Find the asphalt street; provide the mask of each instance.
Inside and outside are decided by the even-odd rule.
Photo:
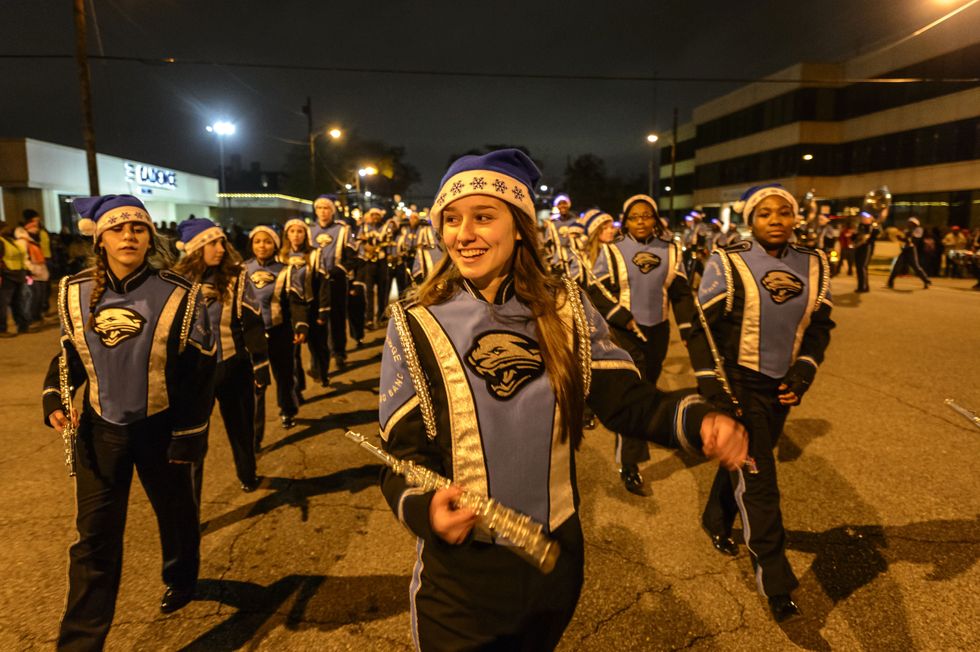
[[[944,405],[947,397],[980,412],[980,292],[970,291],[971,281],[938,279],[930,291],[908,277],[888,292],[881,274],[872,276],[872,293],[854,294],[854,277],[838,277],[833,283],[836,326],[826,360],[802,406],[792,411],[777,451],[790,559],[802,583],[796,597],[804,616],[781,626],[773,622],[757,590],[744,544],[735,560],[714,552],[698,523],[715,468],[658,448],[641,470],[653,495],[642,499],[623,490],[613,459],[614,437],[603,429],[588,432],[577,462],[587,554],[585,589],[560,648],[564,650],[784,649],[835,650],[980,650],[980,430]],[[372,332],[364,349],[350,352],[351,370],[336,376],[333,392],[311,391],[293,430],[283,430],[276,419],[274,392],[269,392],[267,445],[259,459],[262,487],[248,495],[239,490],[221,417],[215,411],[204,481],[202,568],[197,600],[174,615],[161,615],[160,548],[154,519],[142,489],[134,481],[127,527],[123,580],[108,649],[411,650],[408,589],[415,553],[414,538],[399,525],[381,497],[376,461],[342,437],[345,427],[376,434],[377,380],[383,331]],[[67,547],[75,538],[73,485],[64,469],[61,439],[42,423],[39,399],[43,373],[58,344],[55,329],[0,341],[2,416],[0,423],[0,569],[0,650],[52,648],[66,593]],[[674,334],[661,383],[666,388],[694,385],[685,350]]]

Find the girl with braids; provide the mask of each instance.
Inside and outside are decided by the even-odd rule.
[[[70,419],[78,426],[75,447],[76,525],[79,537],[69,550],[69,592],[57,642],[59,649],[101,649],[113,618],[122,565],[123,533],[134,466],[157,517],[163,555],[163,581],[167,586],[160,607],[165,614],[180,608],[192,599],[199,571],[199,515],[192,478],[192,465],[204,460],[215,365],[215,346],[200,289],[176,274],[160,269],[161,242],[142,202],[128,194],[75,199],[80,231],[94,236],[94,267],[62,280],[59,290],[63,355],[67,357],[70,388],[87,384],[80,419],[61,400],[58,355],[50,364],[42,397],[45,421],[61,433]]]
[[[231,448],[237,476],[243,492],[252,492],[258,487],[259,479],[256,473],[254,416],[255,410],[255,388],[268,386],[270,375],[265,330],[259,305],[247,280],[241,257],[227,240],[222,229],[209,219],[193,217],[178,224],[179,239],[176,247],[185,253],[174,268],[175,272],[194,282],[200,283],[217,344],[217,367],[214,396],[218,403]],[[203,464],[197,467],[198,481],[196,487],[200,497]]]
[[[693,341],[689,338],[692,322],[696,317],[692,293],[685,272],[680,248],[660,218],[655,200],[647,195],[636,195],[624,201],[623,210],[625,233],[616,241],[600,246],[594,260],[593,275],[596,280],[589,289],[590,298],[608,323],[613,340],[629,353],[642,378],[654,384],[658,381],[668,348],[670,331],[669,311],[672,307],[682,340],[687,346],[695,368],[713,368],[712,357],[703,334]],[[647,442],[617,435],[615,453],[616,461],[620,468],[620,477],[628,491],[640,496],[648,495],[639,471],[639,464],[650,459]],[[597,230],[603,218],[601,214],[592,216],[593,221],[587,228],[591,231]]]
[[[640,379],[628,355],[610,341],[606,325],[573,281],[549,274],[535,227],[533,192],[540,174],[530,159],[518,150],[509,149],[458,159],[444,176],[432,213],[433,223],[448,252],[407,304],[392,304],[381,372],[379,420],[384,450],[452,479],[454,487],[427,492],[407,484],[405,478],[385,469],[381,488],[395,515],[418,537],[418,559],[410,591],[412,636],[418,649],[554,649],[573,613],[583,581],[583,544],[573,457],[582,439],[583,408],[587,402],[605,423],[625,434],[716,456],[726,466],[736,467],[746,456],[744,431],[730,418],[713,411],[697,394],[666,395]],[[533,517],[560,545],[561,555],[548,575],[520,559],[468,509],[457,506],[462,489]]]

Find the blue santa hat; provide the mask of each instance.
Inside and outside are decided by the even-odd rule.
[[[606,224],[613,223],[613,219],[611,215],[599,209],[591,209],[583,214],[579,219],[579,223],[587,236],[591,235],[602,228]]]
[[[628,213],[631,207],[638,202],[644,202],[650,205],[653,210],[655,217],[659,217],[659,210],[656,201],[651,196],[644,194],[637,194],[626,199],[623,205],[622,214],[624,218]]]
[[[471,195],[481,195],[494,197],[517,208],[532,221],[536,213],[533,192],[540,178],[540,172],[534,163],[526,154],[516,149],[503,149],[480,155],[467,155],[456,160],[449,168],[442,180],[430,216],[435,227],[439,229],[442,211],[455,200]]]
[[[317,196],[313,203],[315,207],[317,201],[325,200],[329,202],[333,207],[336,212],[336,195],[328,194],[322,194]]]
[[[796,198],[780,184],[776,183],[750,187],[743,195],[741,199],[733,204],[732,208],[736,213],[740,213],[747,222],[755,208],[761,201],[770,196],[777,196],[786,200],[790,205],[795,216],[799,213],[799,207]]]
[[[155,234],[156,229],[143,203],[137,198],[131,195],[106,195],[91,197],[77,198],[72,201],[73,208],[79,214],[78,229],[84,235],[92,235],[94,241],[98,241],[102,233],[107,229],[129,222],[138,222],[145,225]]]
[[[224,231],[210,219],[192,217],[178,224],[177,228],[179,237],[175,247],[188,255],[209,243],[225,237]]]
[[[553,198],[552,206],[556,208],[558,204],[563,201],[571,204],[571,199],[567,194],[561,193]]]

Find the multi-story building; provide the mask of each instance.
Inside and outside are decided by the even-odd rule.
[[[893,195],[893,221],[915,214],[928,224],[970,226],[980,225],[980,38],[975,19],[966,13],[922,33],[836,64],[798,64],[771,75],[770,80],[749,84],[695,108],[692,124],[679,128],[674,196],[675,208],[702,206],[727,218],[730,206],[747,187],[760,183],[778,181],[800,198],[810,189],[836,213],[860,206],[863,196],[872,189],[887,185]],[[661,150],[661,198],[668,203],[670,179],[669,147]],[[915,80],[885,83],[864,81],[873,79]],[[694,132],[693,139],[682,136]]]

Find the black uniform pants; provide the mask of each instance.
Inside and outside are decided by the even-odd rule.
[[[855,266],[857,279],[857,292],[865,292],[869,291],[868,274],[868,268],[871,256],[871,249],[870,245],[854,247]]]
[[[656,385],[668,350],[670,329],[668,320],[653,326],[639,326],[648,341],[644,342],[632,331],[615,326],[610,329],[616,342],[631,356],[642,378]],[[650,459],[649,446],[645,440],[621,436],[616,434],[616,461],[621,467],[635,466]]]
[[[269,359],[272,375],[276,384],[276,394],[280,415],[293,416],[298,413],[298,400],[295,387],[295,378],[293,332],[287,324],[281,324],[266,331]],[[265,424],[265,387],[255,387],[255,407],[254,428],[256,448],[263,441]]]
[[[386,292],[389,288],[387,263],[383,258],[376,261],[364,261],[357,273],[357,279],[364,286],[365,306],[365,313],[367,321],[375,322],[382,320],[387,304],[387,297]]]
[[[336,360],[346,360],[347,337],[348,291],[348,280],[345,272],[336,268],[330,275],[328,279],[330,286],[331,307],[328,322],[330,332],[331,354]]]
[[[348,316],[348,321],[351,337],[359,343],[364,339],[365,333],[366,295],[366,290],[364,282],[356,279],[349,287],[348,292],[349,307]]]
[[[892,287],[897,276],[905,273],[909,267],[923,282],[926,286],[931,282],[919,263],[917,249],[913,246],[909,247],[904,247],[900,253],[893,262],[891,271],[887,283],[888,287]]]
[[[410,588],[412,632],[416,647],[424,652],[450,650],[549,651],[556,647],[575,610],[583,582],[583,543],[580,522],[575,514],[552,534],[559,542],[561,553],[551,574],[543,574],[533,566],[502,546],[474,541],[457,546],[446,544],[440,540],[418,544],[419,555]]]
[[[78,540],[69,549],[69,591],[56,645],[63,650],[101,650],[113,619],[122,566],[123,542],[130,488],[134,466],[156,516],[160,535],[163,560],[162,578],[165,584],[185,588],[196,586],[199,568],[199,514],[191,478],[192,465],[168,462],[167,450],[170,442],[170,423],[165,412],[125,427],[109,424],[86,413],[78,432],[76,491]]]
[[[215,398],[218,403],[231,448],[237,475],[240,482],[250,482],[255,478],[256,472],[254,419],[255,415],[254,375],[251,362],[246,355],[237,355],[220,363],[217,368],[215,387]]]
[[[778,381],[754,374],[750,377],[728,368],[729,379],[743,410],[742,420],[749,434],[749,452],[758,467],[758,474],[751,474],[741,468],[733,473],[719,466],[702,518],[702,525],[712,533],[729,535],[737,513],[741,515],[744,537],[751,556],[759,591],[765,596],[788,594],[799,585],[785,553],[785,533],[781,512],[774,451],[790,409],[780,404],[777,397]]]

